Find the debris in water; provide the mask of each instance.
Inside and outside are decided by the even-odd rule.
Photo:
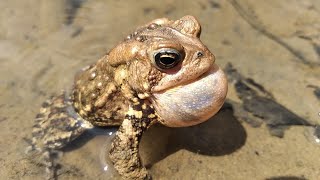
[[[237,105],[233,108],[243,108],[242,110],[238,110],[235,115],[239,117],[254,127],[260,126],[262,121],[266,124],[270,131],[271,135],[279,137],[284,137],[284,131],[291,126],[296,125],[311,126],[312,124],[292,112],[284,106],[277,102],[271,93],[267,91],[264,87],[253,80],[253,79],[244,77],[229,63],[225,68],[229,81],[233,83],[238,96],[242,101],[242,106]]]
[[[320,100],[320,87],[313,85],[308,85],[307,87],[315,89],[313,91],[313,92],[317,99]]]

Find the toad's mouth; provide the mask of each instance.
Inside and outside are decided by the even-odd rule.
[[[191,126],[202,122],[206,120],[212,116],[220,109],[223,104],[226,97],[227,91],[227,80],[225,75],[221,69],[217,65],[213,64],[207,72],[198,77],[198,78],[187,84],[183,84],[173,88],[168,89],[164,91],[158,92],[153,93],[153,98],[152,96],[151,101],[157,113],[161,119],[162,123],[168,126],[175,127]]]

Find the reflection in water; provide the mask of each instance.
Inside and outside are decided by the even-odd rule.
[[[80,148],[86,144],[86,143],[92,139],[93,139],[98,136],[104,137],[108,137],[114,134],[117,130],[117,128],[115,127],[110,127],[106,128],[100,127],[94,127],[94,128],[86,130],[85,132],[76,139],[69,144],[65,147],[63,149],[64,152],[72,151],[76,149]]]
[[[110,135],[105,143],[101,149],[100,155],[100,159],[101,165],[103,169],[103,171],[107,171],[111,169],[112,168],[106,152],[109,152],[111,143],[112,143],[112,141],[115,136],[116,135],[111,132],[108,134]]]
[[[109,157],[109,153],[111,146],[112,140],[113,140],[115,136],[115,132],[110,132],[108,137],[106,141],[105,141],[103,146],[101,147],[100,152],[100,160],[101,166],[104,172],[107,176],[107,177],[114,178],[119,178],[119,175],[116,170],[115,170]]]
[[[119,175],[113,167],[111,162],[108,157],[108,154],[111,143],[118,128],[116,127],[95,127],[92,129],[88,130],[77,139],[73,141],[70,145],[66,146],[63,150],[67,152],[65,158],[70,158],[72,162],[76,162],[76,164],[81,163],[85,161],[90,164],[90,166],[80,165],[80,172],[86,171],[93,172],[99,174],[98,177],[102,178],[115,179],[119,178]],[[63,162],[61,167],[65,169],[60,171],[64,172],[68,171],[67,164]]]

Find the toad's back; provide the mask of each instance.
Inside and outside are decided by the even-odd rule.
[[[129,105],[128,99],[125,93],[122,89],[124,89],[124,82],[126,78],[126,66],[122,65],[115,67],[110,66],[107,60],[108,56],[107,55],[102,58],[94,65],[90,66],[86,69],[78,74],[75,79],[75,83],[73,91],[73,101],[75,110],[77,111],[82,118],[90,122],[94,125],[101,126],[116,126],[121,125],[125,115],[125,113],[128,109]]]

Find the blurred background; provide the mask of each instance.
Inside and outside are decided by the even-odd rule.
[[[168,128],[158,125],[152,128],[143,138],[141,149],[144,162],[155,179],[318,179],[320,175],[320,148],[319,144],[320,104],[320,1],[316,0],[200,0],[196,1],[170,0],[157,1],[91,0],[23,0],[0,1],[0,137],[0,176],[4,179],[44,179],[44,170],[41,163],[25,155],[24,151],[27,146],[25,139],[30,137],[34,118],[42,102],[52,95],[72,86],[74,74],[82,68],[96,61],[137,27],[159,17],[166,17],[174,20],[188,14],[197,17],[202,26],[201,39],[215,55],[217,64],[226,69],[230,82],[227,102],[219,114],[207,122],[194,127],[184,128]],[[103,171],[101,162],[104,157],[102,152],[107,136],[88,133],[66,149],[59,172],[59,179],[118,179],[113,173]],[[243,88],[240,83],[247,85],[249,89]]]

